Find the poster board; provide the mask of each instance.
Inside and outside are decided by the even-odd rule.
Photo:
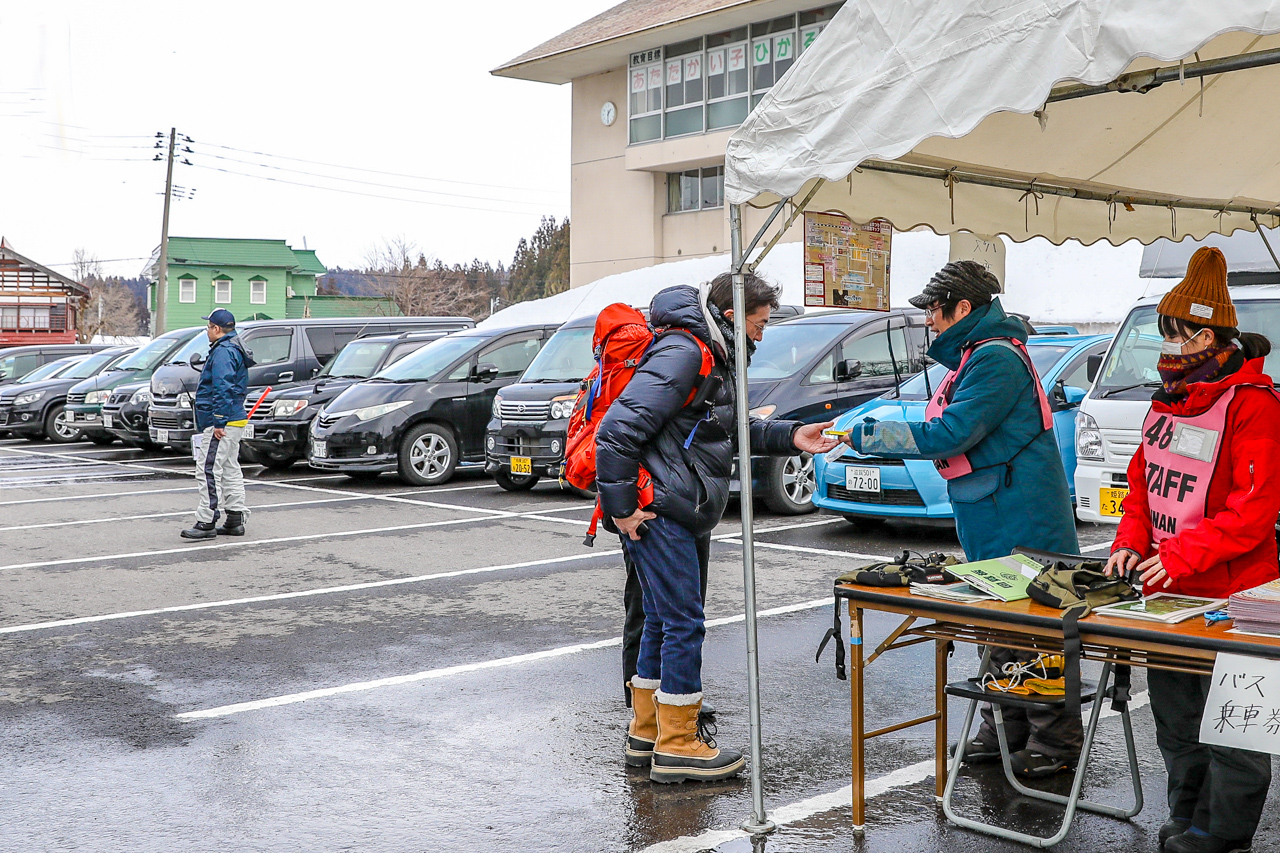
[[[948,262],[970,260],[977,262],[994,275],[1000,285],[1000,294],[1005,293],[1005,244],[1000,236],[980,235],[965,231],[950,234]]]
[[[1203,714],[1199,738],[1202,743],[1219,745],[1275,754],[1280,754],[1280,660],[1218,653]]]
[[[890,268],[892,225],[882,219],[861,225],[840,214],[805,212],[804,217],[805,250],[804,255],[804,303],[806,307],[849,308],[882,311],[889,311]]]

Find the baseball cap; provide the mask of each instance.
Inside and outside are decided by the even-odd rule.
[[[223,328],[234,328],[236,323],[234,316],[229,310],[220,308],[212,311],[210,315],[201,318]]]

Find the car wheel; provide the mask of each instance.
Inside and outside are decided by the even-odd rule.
[[[842,517],[853,526],[855,530],[869,532],[878,528],[884,524],[884,519],[850,514],[846,514]]]
[[[498,485],[504,490],[513,492],[531,489],[541,478],[537,475],[514,475],[507,471],[499,469],[493,476]]]
[[[767,507],[777,513],[787,515],[805,514],[816,510],[812,500],[816,487],[813,456],[807,452],[797,455],[771,460],[763,498]]]
[[[588,489],[583,489],[572,485],[565,481],[562,486],[563,490],[581,498],[590,500],[594,500],[599,496],[596,491]]]
[[[115,442],[115,437],[110,435],[93,435],[88,438],[93,444],[103,446],[109,445]]]
[[[47,438],[56,443],[67,443],[78,441],[82,436],[82,431],[66,421],[65,405],[55,404],[50,410],[45,419],[44,431]]]
[[[450,430],[440,425],[427,423],[413,428],[407,433],[402,441],[398,457],[398,473],[401,479],[408,484],[418,486],[433,486],[446,482],[453,477],[458,461],[458,450],[457,443]]]

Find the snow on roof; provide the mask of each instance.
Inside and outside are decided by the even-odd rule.
[[[1006,243],[1006,294],[1001,298],[1006,309],[1026,314],[1037,323],[1120,322],[1136,300],[1171,284],[1138,276],[1143,247],[1134,241],[1117,247],[1102,242],[1088,247],[1072,242],[1057,247],[1040,238],[1023,243]],[[505,307],[477,325],[483,327],[541,323],[562,323],[581,316],[594,315],[607,305],[620,301],[645,308],[660,289],[681,284],[698,284],[730,269],[728,253],[701,258],[670,262],[605,277],[586,285],[545,298]],[[948,261],[949,239],[926,231],[893,234],[891,305],[906,308],[908,298],[920,292],[933,274]],[[803,305],[803,245],[797,242],[776,245],[757,270],[766,279],[783,287],[782,304]]]

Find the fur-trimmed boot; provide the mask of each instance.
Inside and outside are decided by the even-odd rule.
[[[654,695],[662,683],[657,679],[644,679],[637,675],[632,678],[630,688],[633,716],[628,728],[625,756],[627,765],[636,767],[649,766],[652,758],[654,746],[657,736],[657,722]]]
[[[724,779],[737,775],[744,768],[745,760],[740,752],[727,749],[717,749],[714,739],[699,723],[702,693],[682,694],[668,694],[659,689],[654,693],[657,713],[657,738],[654,748],[649,778],[656,782],[667,783],[694,780],[710,781]]]

